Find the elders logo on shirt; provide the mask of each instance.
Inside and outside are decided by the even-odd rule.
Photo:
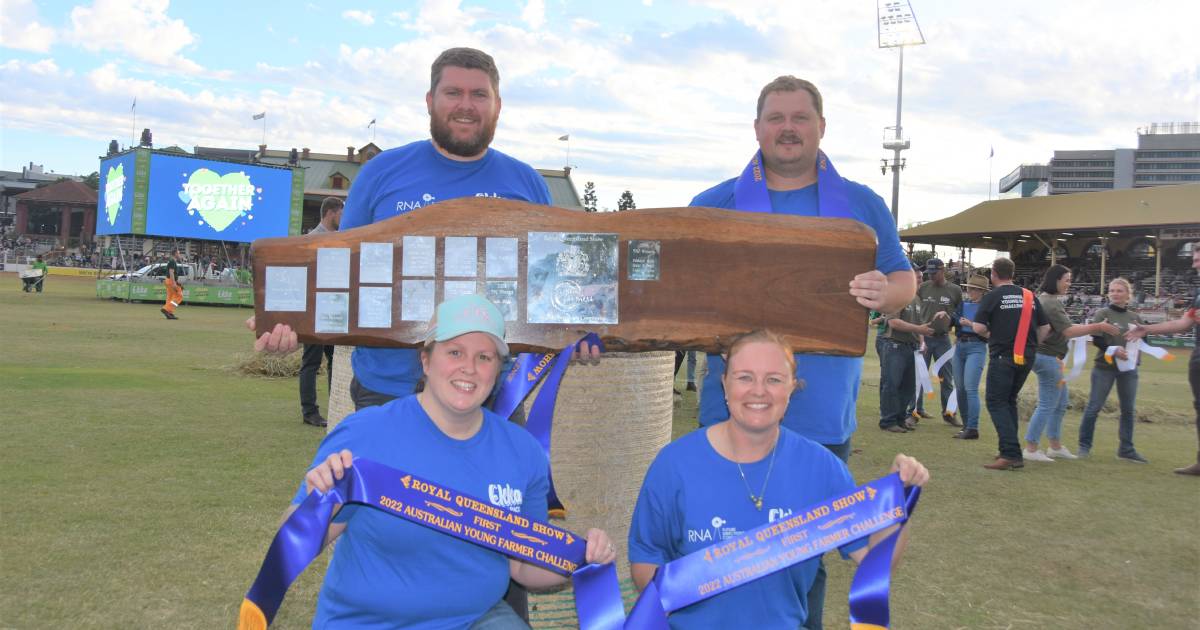
[[[521,490],[513,487],[508,484],[488,484],[488,498],[491,503],[499,507],[503,507],[519,513],[523,502],[523,494]]]

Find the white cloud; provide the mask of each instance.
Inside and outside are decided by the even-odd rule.
[[[546,21],[544,0],[529,0],[522,12],[521,18],[531,28],[535,30],[540,30]]]
[[[196,37],[183,20],[170,18],[167,14],[168,0],[95,0],[91,6],[79,6],[72,9],[70,15],[72,26],[70,39],[87,50],[95,52],[106,51],[124,52],[135,59],[189,74],[201,73],[203,68],[180,53],[196,41]]]
[[[375,19],[371,11],[363,11],[355,9],[345,11],[341,14],[343,18],[357,22],[364,26],[370,26],[374,24]]]
[[[411,14],[407,11],[395,11],[390,14],[386,20],[389,25],[396,26],[407,24],[411,19]]]
[[[598,22],[584,18],[576,18],[571,21],[571,30],[576,33],[580,33],[598,30],[602,25]]]
[[[66,57],[0,64],[0,84],[16,87],[5,94],[6,125],[103,139],[128,131],[129,99],[137,93],[139,126],[151,126],[160,144],[257,146],[262,128],[251,125],[247,113],[269,110],[268,143],[273,147],[308,146],[316,151],[337,153],[370,140],[364,121],[379,118],[378,145],[386,147],[428,137],[428,118],[423,105],[430,63],[446,47],[465,45],[489,51],[500,65],[504,106],[495,146],[538,167],[562,166],[565,146],[556,138],[570,132],[575,182],[596,181],[601,205],[613,207],[621,190],[631,189],[640,208],[684,205],[698,192],[737,173],[755,147],[751,124],[759,88],[778,74],[793,74],[814,80],[825,94],[828,132],[822,144],[845,175],[872,187],[890,201],[891,175],[879,172],[883,127],[895,124],[896,52],[876,48],[875,7],[870,3],[798,3],[793,0],[701,0],[706,22],[641,23],[645,9],[631,19],[595,21],[588,10],[547,15],[544,0],[509,3],[508,13],[463,6],[460,0],[425,0],[407,12],[377,11],[380,20],[409,30],[398,44],[313,47],[290,68],[267,64],[267,57],[250,61],[241,80],[217,91],[190,79],[155,74],[150,82],[128,61],[152,54],[114,42],[132,29],[110,25],[97,50],[118,51],[86,68],[69,64]],[[929,44],[905,51],[904,128],[913,141],[901,179],[901,221],[937,219],[987,198],[989,146],[996,146],[992,184],[1019,163],[1046,160],[1054,149],[1135,146],[1135,127],[1155,121],[1200,119],[1200,54],[1186,2],[1160,10],[1181,17],[1172,21],[1116,3],[1101,5],[1087,29],[1070,27],[1075,7],[1018,0],[1003,20],[993,20],[965,2],[917,8]],[[170,37],[164,1],[135,4],[143,15],[158,15],[159,38],[170,43],[159,56],[176,64],[196,36]],[[73,66],[86,81],[62,82]],[[59,122],[81,120],[77,131]]]
[[[5,0],[0,6],[0,46],[10,48],[42,53],[48,52],[57,38],[56,30],[38,22],[38,10],[31,0]]]
[[[474,25],[475,21],[471,12],[460,9],[461,0],[423,0],[416,18],[410,28],[419,32],[430,34],[435,37],[447,38],[468,32]]]

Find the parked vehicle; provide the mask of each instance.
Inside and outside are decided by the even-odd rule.
[[[167,263],[152,263],[132,272],[113,274],[107,277],[114,280],[149,281],[163,282],[167,273]],[[177,263],[177,277],[182,281],[195,280],[198,276],[195,265],[191,263]]]

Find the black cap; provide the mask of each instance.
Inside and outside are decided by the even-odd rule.
[[[942,260],[938,258],[931,258],[926,261],[925,268],[926,271],[935,271],[940,270],[944,268],[944,264]]]

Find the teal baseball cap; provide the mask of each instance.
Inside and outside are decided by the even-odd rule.
[[[504,340],[504,318],[498,307],[480,295],[471,294],[457,297],[444,301],[437,308],[426,343],[446,341],[471,332],[481,332],[490,335],[495,343],[498,351],[502,356],[509,356],[509,349]]]

